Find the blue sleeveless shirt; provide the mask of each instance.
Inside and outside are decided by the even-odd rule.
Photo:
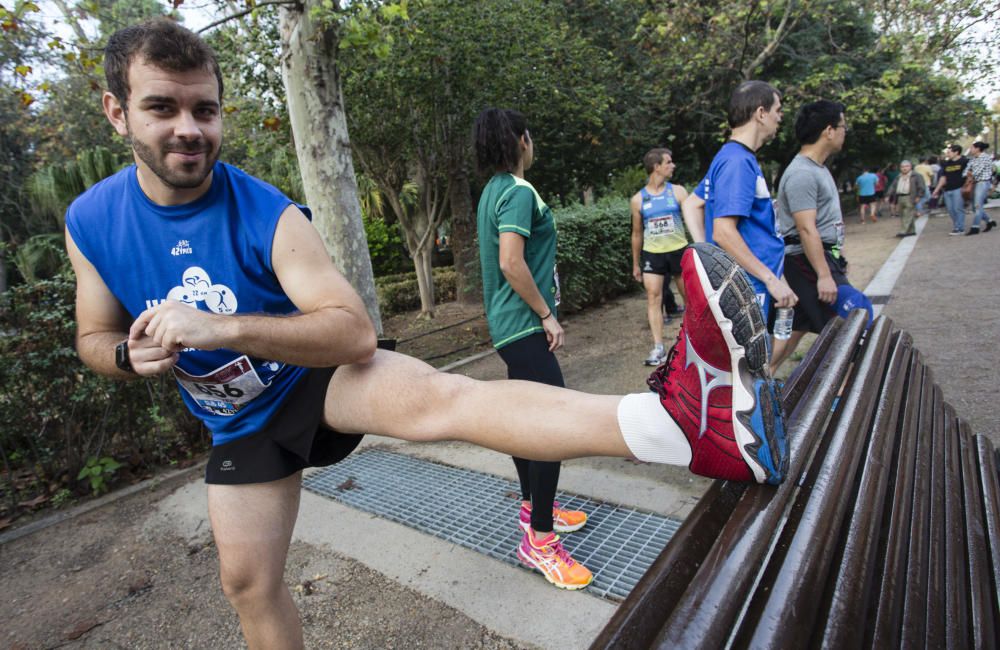
[[[279,217],[292,201],[278,190],[232,166],[216,162],[211,186],[205,195],[188,204],[164,207],[149,200],[139,186],[134,165],[94,185],[74,201],[66,213],[66,226],[75,243],[131,317],[167,299],[178,300],[195,309],[226,315],[239,314],[286,315],[297,311],[280,286],[271,264],[271,248]],[[187,349],[180,353],[174,372],[185,405],[210,428],[216,446],[260,430],[283,403],[306,369],[225,349],[208,351]]]
[[[651,253],[664,253],[683,249],[687,244],[687,240],[680,207],[675,197],[672,184],[666,182],[663,192],[653,195],[644,186],[640,191],[641,202],[640,213],[643,223],[643,241],[642,250]]]

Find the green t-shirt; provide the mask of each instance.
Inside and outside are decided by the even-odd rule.
[[[509,173],[495,174],[483,190],[478,206],[477,219],[485,310],[494,347],[499,348],[534,333],[544,331],[539,317],[510,286],[499,266],[499,236],[501,232],[514,232],[525,237],[524,258],[535,283],[549,308],[555,313],[558,302],[558,281],[555,269],[556,245],[556,230],[551,210],[543,201],[530,183]]]

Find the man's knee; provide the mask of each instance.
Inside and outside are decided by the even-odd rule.
[[[265,571],[261,571],[258,564],[254,562],[246,562],[237,564],[229,563],[222,566],[220,570],[220,579],[223,591],[230,603],[238,610],[258,606],[269,606],[284,586],[280,575],[276,579]]]
[[[414,413],[409,414],[408,438],[417,441],[431,441],[449,439],[454,433],[454,423],[456,414],[461,412],[459,403],[463,396],[468,395],[479,382],[462,375],[439,372],[434,372],[423,377],[420,389],[420,399],[415,401]]]

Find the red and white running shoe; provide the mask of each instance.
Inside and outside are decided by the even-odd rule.
[[[782,482],[788,467],[788,448],[777,389],[768,369],[767,331],[754,293],[745,275],[732,258],[718,247],[704,243],[695,243],[682,256],[682,274],[687,296],[683,322],[677,339],[666,360],[648,379],[649,386],[659,394],[662,405],[683,430],[691,446],[692,459],[689,467],[693,473],[714,478],[775,484]]]

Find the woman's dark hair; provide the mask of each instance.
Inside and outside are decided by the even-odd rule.
[[[520,145],[520,138],[524,136],[530,139],[525,118],[520,112],[508,109],[488,108],[479,113],[474,123],[473,132],[477,165],[481,173],[488,174],[498,171],[513,171],[517,166],[521,156]]]
[[[800,109],[795,122],[795,135],[801,145],[815,144],[827,127],[837,128],[845,111],[845,107],[842,103],[825,100],[819,100],[803,105]]]
[[[985,142],[981,141],[975,141],[972,146],[976,148],[981,152],[985,152],[989,148],[989,144]]]
[[[121,29],[111,35],[105,47],[104,69],[109,91],[116,97],[123,108],[127,108],[127,102],[130,90],[128,83],[128,68],[135,59],[169,72],[185,72],[198,69],[210,70],[217,78],[220,102],[223,94],[223,81],[221,71],[214,52],[210,46],[196,34],[168,18],[161,17]]]

